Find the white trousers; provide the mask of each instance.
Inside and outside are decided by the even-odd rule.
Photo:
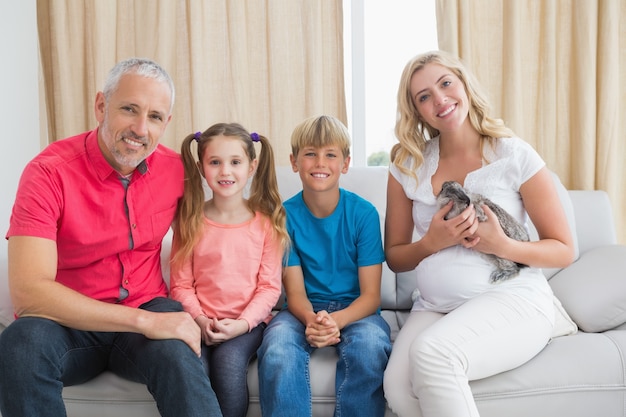
[[[469,381],[494,375],[517,367],[528,361],[543,349],[549,341],[553,331],[553,322],[542,313],[532,304],[515,294],[494,290],[473,298],[448,314],[422,311],[412,312],[395,340],[384,378],[385,396],[390,407],[399,417],[477,417],[479,414],[469,386]],[[551,305],[542,306],[543,311],[554,311]]]

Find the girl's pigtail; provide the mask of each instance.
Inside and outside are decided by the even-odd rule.
[[[282,199],[278,189],[273,149],[269,141],[266,137],[254,133],[251,135],[256,135],[254,139],[258,136],[258,140],[261,144],[262,148],[258,160],[258,167],[252,181],[250,193],[249,204],[253,210],[262,212],[270,218],[274,229],[284,248],[288,246],[289,242],[289,238],[286,227],[286,212],[282,204]]]
[[[200,146],[202,135],[201,131],[196,133],[188,135],[183,141],[181,148],[181,155],[184,167],[185,178],[184,181],[184,193],[178,204],[178,208],[173,226],[174,233],[173,242],[172,265],[179,265],[190,256],[200,231],[202,223],[204,202],[205,198],[202,183],[202,178],[196,161],[191,150],[191,146],[194,141]]]

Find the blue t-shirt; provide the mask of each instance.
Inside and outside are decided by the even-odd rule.
[[[353,302],[360,294],[358,268],[382,263],[385,259],[382,244],[379,215],[375,207],[369,202],[353,193],[340,188],[340,198],[337,206],[330,216],[323,218],[317,218],[309,210],[304,202],[301,192],[283,203],[287,213],[287,227],[291,240],[291,248],[285,262],[286,266],[301,266],[303,272],[306,291],[310,302]]]

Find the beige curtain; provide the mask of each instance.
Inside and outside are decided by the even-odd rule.
[[[150,57],[165,67],[177,85],[174,115],[163,142],[177,151],[186,134],[204,129],[216,122],[239,122],[249,130],[264,134],[272,141],[278,165],[288,165],[290,135],[296,124],[307,117],[323,113],[332,115],[347,123],[343,73],[342,0],[39,0],[37,4],[39,32],[49,140],[54,141],[95,127],[93,107],[96,92],[101,89],[107,72],[119,60],[133,56]]]
[[[599,189],[607,191],[611,200],[620,243],[626,243],[626,133],[626,0],[437,0],[438,35],[440,48],[458,54],[474,72],[490,94],[495,112],[521,137],[533,145],[569,189]]]

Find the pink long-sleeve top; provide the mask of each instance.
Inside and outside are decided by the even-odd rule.
[[[191,314],[194,319],[203,314],[210,318],[222,319],[226,318],[246,320],[251,330],[263,321],[268,322],[271,318],[271,311],[281,294],[281,278],[283,250],[275,235],[268,218],[257,212],[253,218],[245,223],[232,225],[215,223],[205,218],[201,237],[194,249],[191,257],[178,267],[173,266],[171,271],[170,288],[171,297],[181,302],[185,310]]]

